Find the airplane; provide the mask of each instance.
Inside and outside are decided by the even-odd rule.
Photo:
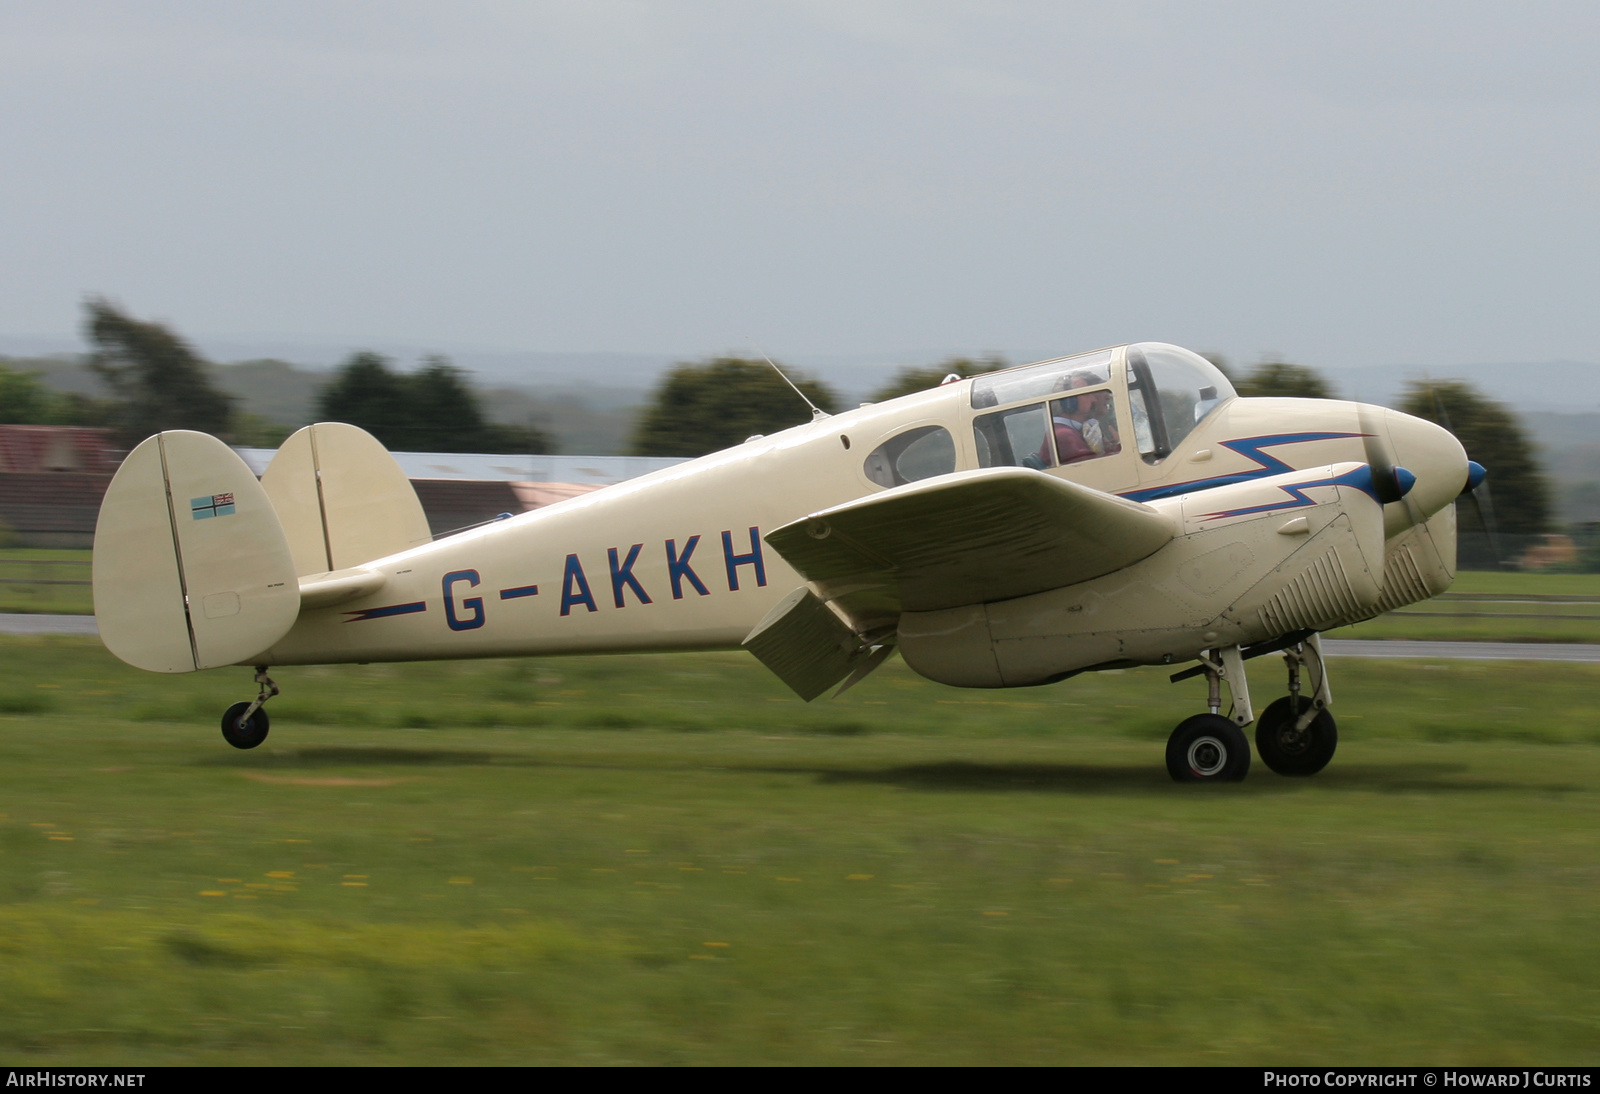
[[[809,422],[632,480],[435,540],[409,481],[377,439],[351,425],[319,422],[292,435],[258,478],[217,438],[185,430],[157,433],[130,451],[108,488],[97,522],[93,596],[103,644],[128,665],[166,674],[253,665],[258,696],[227,708],[221,727],[228,744],[248,750],[268,736],[269,666],[625,652],[747,649],[805,701],[855,685],[895,651],[922,677],[967,689],[1048,685],[1087,671],[1196,663],[1171,678],[1206,678],[1207,708],[1174,728],[1164,758],[1175,781],[1207,783],[1243,780],[1251,765],[1250,722],[1261,761],[1280,775],[1311,776],[1330,762],[1338,737],[1320,634],[1441,593],[1455,578],[1455,499],[1485,475],[1443,427],[1384,407],[1330,400],[1240,397],[1215,365],[1178,346],[1146,341],[969,377]],[[1256,717],[1244,662],[1283,653],[1288,689]]]

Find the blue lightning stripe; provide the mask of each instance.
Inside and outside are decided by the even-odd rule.
[[[509,588],[500,590],[499,595],[500,600],[506,600],[537,595],[538,591],[538,585],[530,585],[521,587]]]
[[[1376,491],[1370,466],[1362,465],[1340,476],[1312,481],[1279,486],[1289,497],[1285,500],[1250,507],[1204,514],[1202,519],[1209,520],[1316,505],[1304,492],[1308,488],[1330,486],[1348,486],[1361,491],[1372,497],[1375,502],[1379,501]]]
[[[426,610],[426,602],[415,602],[411,603],[401,604],[345,612],[350,617],[342,622],[346,623],[422,612]]]
[[[1262,450],[1274,446],[1332,439],[1350,439],[1367,436],[1361,433],[1333,432],[1301,432],[1238,439],[1220,442],[1222,446],[1257,463],[1258,467],[1242,472],[1122,493],[1118,495],[1139,502],[1154,500],[1243,482],[1295,470],[1282,460]]]

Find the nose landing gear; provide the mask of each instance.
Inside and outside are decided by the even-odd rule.
[[[222,716],[221,731],[226,741],[236,749],[253,749],[265,740],[269,731],[270,722],[264,707],[266,701],[280,693],[278,687],[267,674],[267,665],[256,666],[255,680],[261,688],[256,700],[232,704]]]

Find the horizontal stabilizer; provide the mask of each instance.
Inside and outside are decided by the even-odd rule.
[[[848,675],[868,652],[851,628],[804,586],[796,589],[769,612],[741,643],[807,703]]]
[[[342,423],[318,423],[299,430],[282,444],[260,479],[282,522],[299,576],[346,569],[431,542],[429,524],[412,485],[396,461],[376,438],[355,426]]]
[[[864,589],[889,588],[896,594],[900,611],[927,611],[1013,598],[1092,579],[1139,561],[1169,542],[1177,530],[1173,520],[1153,508],[1027,468],[990,468],[931,478],[813,514],[769,533],[765,538],[789,564],[831,598]]]
[[[290,551],[272,505],[249,467],[221,441],[200,432],[170,431],[148,438],[127,455],[107,490],[99,514],[93,551],[93,595],[99,633],[106,647],[123,662],[150,671],[176,673],[238,663],[266,650],[285,635],[297,619],[301,600]]]
[[[377,592],[385,583],[386,575],[378,571],[360,567],[302,577],[298,582],[302,609],[320,608],[330,606]]]

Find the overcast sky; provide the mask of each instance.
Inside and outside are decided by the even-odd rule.
[[[1142,338],[1172,341],[1250,362],[1269,352],[1321,367],[1600,358],[1600,4],[1029,3],[868,0],[335,2],[307,0],[98,3],[0,2],[0,336],[74,334],[84,294],[103,294],[195,337],[418,344],[441,350],[623,351],[695,356],[758,344],[777,357],[869,354],[905,360],[992,349],[1027,358]]]

